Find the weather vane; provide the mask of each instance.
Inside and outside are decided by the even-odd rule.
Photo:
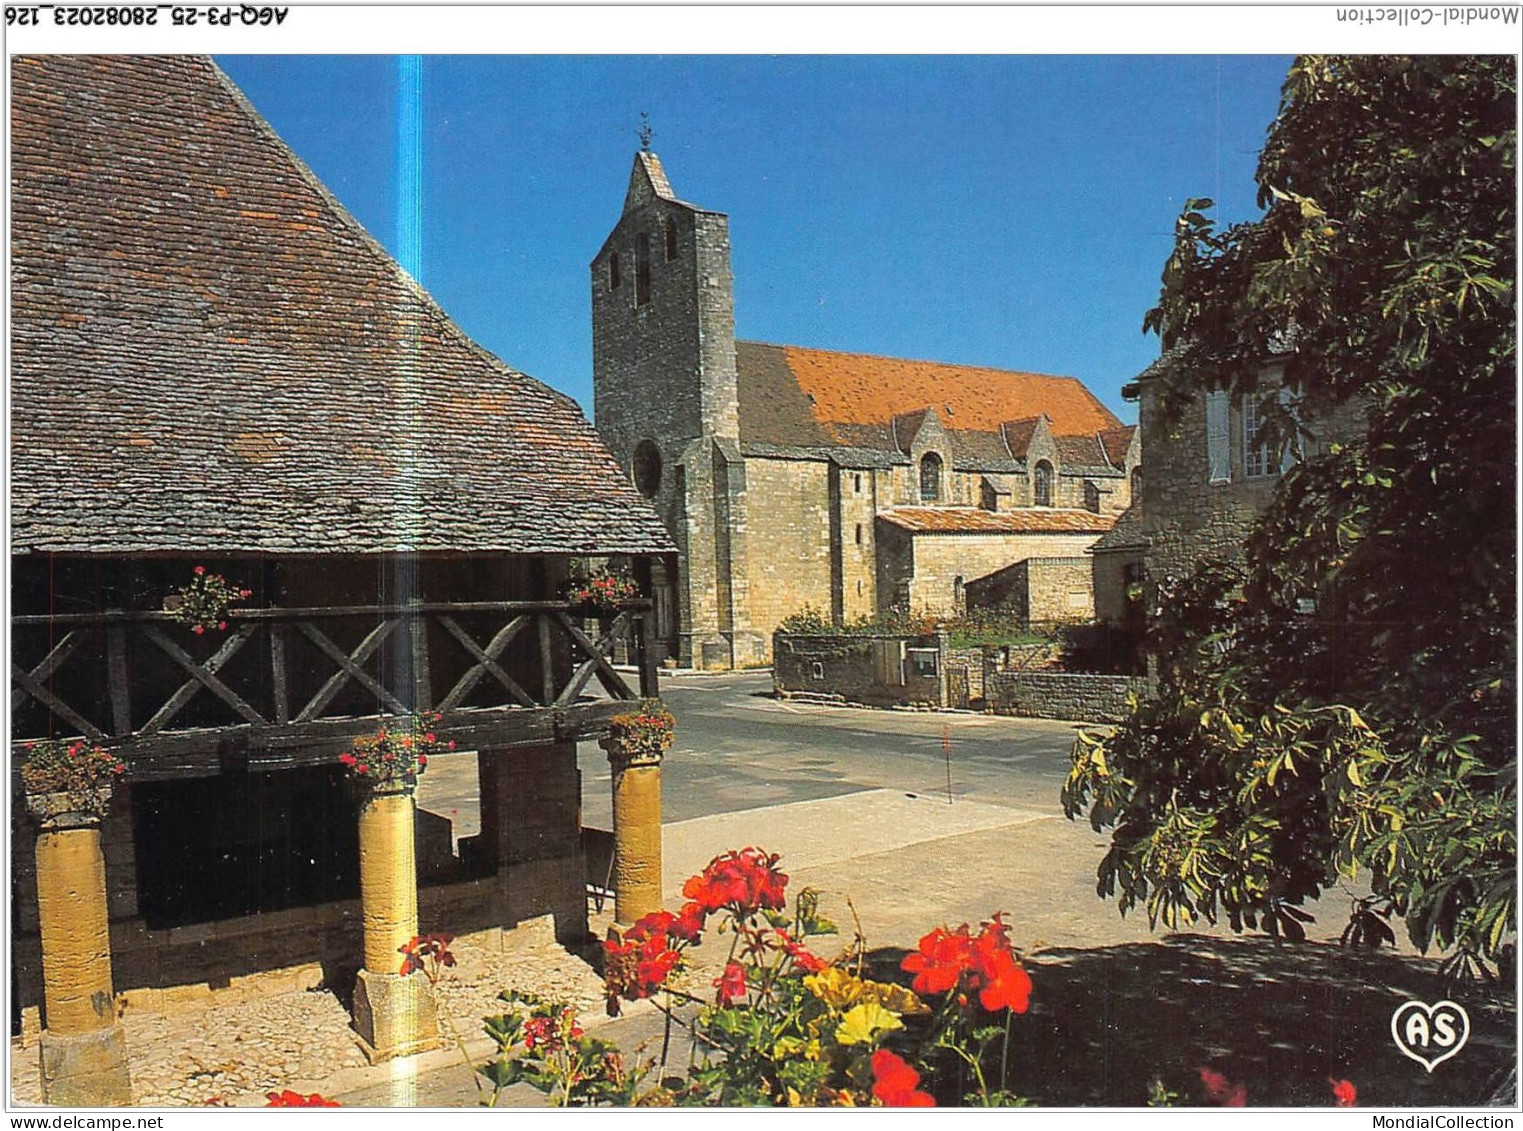
[[[640,116],[641,121],[636,133],[641,145],[642,151],[649,152],[651,147],[651,142],[654,136],[654,131],[650,124],[648,111],[641,111]]]

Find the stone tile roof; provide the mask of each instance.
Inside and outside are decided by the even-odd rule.
[[[1000,430],[1011,453],[1018,459],[1026,459],[1030,443],[1036,432],[1040,418],[1035,416],[1002,423]]]
[[[1133,504],[1117,517],[1114,526],[1089,548],[1090,553],[1114,552],[1146,549],[1150,544],[1150,540],[1144,532],[1140,506]]]
[[[1003,422],[1046,414],[1056,435],[1089,435],[1121,425],[1118,419],[1075,378],[757,343],[736,342],[742,439],[751,439],[750,429],[806,429],[802,411],[806,406],[813,425],[841,441],[835,430],[841,426],[886,424],[899,416],[934,405],[947,429],[997,432]],[[773,421],[766,418],[785,374],[803,397],[788,404],[786,415]]]
[[[1095,476],[1114,476],[1120,473],[1112,463],[1100,438],[1100,433],[1083,436],[1054,436],[1055,441],[1064,474],[1079,474]]]
[[[1001,434],[996,431],[954,430],[949,433],[953,466],[958,471],[979,471],[1012,474],[1018,472],[1021,466],[1013,457]]]
[[[1136,431],[1136,426],[1124,426],[1118,428],[1103,430],[1097,436],[1109,463],[1118,469],[1124,468],[1125,458],[1133,437]]]
[[[521,552],[651,552],[671,549],[659,519],[626,481],[574,401],[503,364],[467,338],[325,190],[208,59],[96,55],[16,57],[12,67],[12,551],[349,553],[412,550]]]
[[[1001,512],[993,512],[971,507],[898,507],[879,513],[878,518],[912,533],[952,533],[1065,534],[1102,533],[1110,529],[1116,520],[1112,517],[1083,510],[1051,508],[1022,508]]]

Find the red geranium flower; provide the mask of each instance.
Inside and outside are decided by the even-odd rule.
[[[201,576],[206,573],[206,568],[202,565],[198,565],[193,568],[194,575]],[[287,1094],[295,1094],[293,1093],[284,1093]]]
[[[267,1092],[267,1107],[337,1107],[342,1105],[317,1093],[305,1095],[287,1089],[279,1092]]]
[[[886,1107],[936,1107],[933,1096],[916,1089],[921,1075],[899,1056],[887,1049],[879,1049],[871,1057],[871,1066],[875,1079],[871,1094]]]
[[[683,905],[681,913],[672,923],[668,929],[673,938],[692,943],[698,942],[706,923],[706,913],[701,905],[695,902],[689,902]]]
[[[727,963],[722,975],[712,983],[718,991],[717,998],[718,1003],[725,1006],[733,1005],[737,999],[743,1000],[747,996],[748,988],[745,969],[738,963],[732,961]]]
[[[784,949],[795,965],[807,974],[817,974],[830,964],[811,952],[799,942],[793,939],[786,930],[778,929],[776,933],[782,944]]]
[[[966,923],[953,932],[938,927],[920,939],[918,950],[903,960],[900,968],[915,975],[911,987],[918,993],[925,994],[958,991],[958,1005],[965,1006],[976,991],[981,1007],[991,1012],[1006,1008],[1022,1014],[1028,1009],[1032,984],[1029,977],[1016,960],[1008,938],[1009,926],[1003,922],[1002,913],[996,913],[975,939]]]
[[[1355,1085],[1349,1080],[1330,1078],[1329,1079],[1336,1106],[1343,1108],[1357,1106],[1357,1090]]]
[[[915,975],[912,985],[913,990],[919,994],[947,992],[956,987],[962,976],[970,967],[972,959],[971,948],[972,943],[966,924],[956,932],[949,932],[943,928],[935,928],[920,940],[917,952],[909,954],[903,961],[900,968]]]
[[[605,989],[609,1016],[619,1016],[619,997],[632,1001],[649,997],[660,990],[681,961],[681,953],[671,947],[671,938],[658,926],[669,913],[659,912],[643,918],[619,939],[610,938],[604,942],[605,962]]]
[[[700,875],[690,878],[683,887],[683,895],[709,913],[728,908],[742,919],[762,908],[781,910],[787,905],[784,893],[788,877],[777,869],[778,856],[754,847],[748,847],[738,852],[732,851],[713,859]]]
[[[1215,1106],[1234,1107],[1246,1107],[1246,1090],[1244,1085],[1232,1082],[1223,1074],[1202,1066],[1199,1070],[1201,1080],[1206,1092],[1207,1102]]]

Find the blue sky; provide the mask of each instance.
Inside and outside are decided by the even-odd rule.
[[[422,182],[419,273],[424,284],[467,333],[511,364],[591,405],[589,262],[617,218],[634,153],[641,110],[648,112],[661,158],[680,198],[730,215],[738,336],[745,339],[1072,375],[1082,379],[1125,421],[1136,419],[1119,388],[1157,355],[1157,342],[1139,331],[1170,246],[1173,219],[1188,196],[1211,196],[1224,222],[1255,217],[1253,172],[1290,58],[1279,56],[547,56],[426,56],[421,67]],[[398,241],[400,60],[386,56],[218,56],[218,61],[278,132],[385,247],[412,259]]]

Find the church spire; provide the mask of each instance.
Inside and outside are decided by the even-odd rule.
[[[677,201],[658,156],[653,152],[643,148],[636,155],[623,210],[626,213],[654,199]]]

